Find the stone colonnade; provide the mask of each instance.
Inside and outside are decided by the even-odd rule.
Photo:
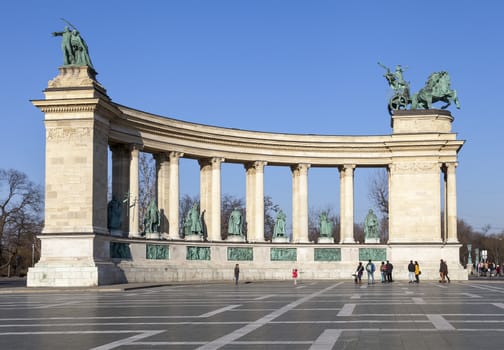
[[[398,111],[392,116],[392,132],[388,135],[363,136],[295,135],[241,130],[198,124],[159,116],[114,103],[96,78],[96,72],[88,67],[60,67],[58,76],[49,82],[44,99],[31,101],[45,114],[46,143],[45,226],[40,238],[42,243],[41,259],[28,273],[28,286],[50,286],[55,285],[80,286],[113,283],[125,280],[124,272],[110,256],[111,241],[122,240],[131,244],[139,242],[138,183],[139,151],[148,152],[156,156],[157,197],[162,216],[161,227],[165,238],[176,240],[179,236],[179,162],[182,157],[197,160],[200,166],[200,204],[205,220],[208,241],[220,243],[221,163],[226,162],[243,165],[246,185],[246,215],[250,245],[264,240],[264,170],[266,166],[290,166],[292,177],[293,244],[308,245],[308,171],[315,167],[332,167],[340,170],[341,247],[353,245],[354,199],[354,171],[360,167],[387,167],[389,176],[389,239],[387,249],[393,249],[396,258],[406,260],[412,244],[440,247],[429,259],[436,261],[448,248],[451,258],[458,254],[456,199],[456,175],[457,155],[463,144],[451,130],[453,119],[449,111],[432,110]],[[127,204],[123,209],[123,217],[128,217],[116,232],[107,230],[108,148],[112,151],[112,195]],[[445,207],[445,237],[441,238],[441,202]],[[313,274],[320,270],[320,266],[313,266]],[[268,268],[258,261],[261,269]],[[441,182],[441,170],[445,178]]]
[[[185,153],[173,151],[154,154],[156,165],[157,201],[161,216],[160,230],[165,239],[180,239],[179,214],[179,160]],[[118,198],[128,192],[130,201],[128,220],[124,220],[123,233],[130,237],[140,237],[138,230],[139,213],[135,204],[138,197],[138,145],[114,145],[110,147],[112,151],[112,194]],[[201,212],[205,213],[205,221],[207,228],[208,241],[221,241],[221,165],[226,159],[217,157],[208,159],[200,159],[200,184]],[[246,218],[249,242],[264,242],[264,169],[268,162],[264,161],[244,163],[246,183]],[[302,163],[290,166],[292,173],[292,211],[293,243],[308,243],[308,171],[311,165]],[[337,167],[340,173],[340,244],[354,244],[354,182],[355,164],[345,164]],[[434,177],[439,177],[439,170],[444,174],[444,207],[442,211],[445,215],[444,237],[439,236],[439,240],[452,243],[457,242],[456,188],[455,163],[446,162],[433,167]],[[433,201],[437,213],[441,212],[439,204]],[[401,170],[394,170],[400,174]],[[389,177],[391,172],[389,167]]]

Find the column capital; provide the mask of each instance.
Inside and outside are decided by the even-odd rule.
[[[267,161],[254,161],[250,162],[244,163],[244,166],[246,170],[250,170],[248,169],[253,168],[256,170],[263,170],[264,168],[268,163]]]
[[[355,164],[344,164],[340,166],[339,165],[339,170],[342,171],[353,170],[357,167],[356,166]]]
[[[311,166],[311,164],[303,163],[298,163],[300,164],[291,165],[291,168],[292,172],[298,172],[301,174],[305,173],[306,174],[308,170]]]
[[[155,160],[160,163],[166,161],[168,159],[168,155],[164,152],[159,152],[161,153],[156,153],[152,155]]]
[[[169,152],[169,156],[170,160],[177,160],[184,156],[184,154],[183,152],[173,151],[171,152]]]
[[[135,143],[132,143],[128,144],[128,146],[130,151],[141,151],[143,149],[143,145],[141,144]]]
[[[454,161],[456,162],[447,162],[443,163],[443,167],[447,169],[454,169],[458,166],[458,162]]]
[[[225,158],[221,157],[214,157],[210,158],[202,158],[198,159],[198,164],[199,162],[200,167],[210,166],[214,167],[216,166],[220,166],[221,163],[225,161]]]
[[[116,152],[125,152],[129,150],[129,145],[121,143],[113,143],[108,145],[111,151],[115,153]]]

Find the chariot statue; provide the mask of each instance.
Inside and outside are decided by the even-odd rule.
[[[396,65],[394,73],[386,66],[378,62],[379,65],[386,70],[384,76],[393,91],[393,95],[388,102],[388,111],[391,116],[395,110],[405,110],[409,105],[411,110],[422,109],[432,109],[433,103],[440,102],[446,103],[440,109],[447,109],[453,101],[458,109],[460,109],[460,104],[458,99],[456,90],[451,89],[451,85],[449,73],[445,71],[435,72],[430,75],[424,87],[410,97],[410,87],[409,82],[404,80],[403,73],[406,70],[400,65]]]

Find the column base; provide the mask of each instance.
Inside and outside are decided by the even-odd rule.
[[[185,236],[185,240],[190,241],[203,241],[203,237],[202,236],[197,234],[192,234],[194,235],[187,235]]]
[[[155,240],[160,240],[161,238],[161,236],[159,232],[149,232],[151,233],[146,233],[145,236],[146,239]]]
[[[242,235],[229,235],[226,240],[226,241],[231,242],[244,242],[246,241],[244,236]]]

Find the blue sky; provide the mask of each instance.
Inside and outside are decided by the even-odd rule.
[[[392,133],[386,105],[390,92],[377,61],[392,67],[399,63],[408,67],[405,76],[414,91],[421,89],[429,73],[447,69],[461,102],[461,110],[451,109],[454,118],[453,131],[466,143],[460,153],[457,171],[458,215],[478,230],[489,224],[493,233],[504,230],[503,138],[504,116],[501,110],[504,52],[502,47],[504,2],[498,1],[363,1],[230,0],[104,1],[33,1],[1,1],[0,6],[0,31],[2,79],[0,86],[1,111],[0,168],[13,168],[26,172],[33,181],[44,184],[44,137],[43,114],[28,101],[43,98],[42,91],[62,63],[59,38],[53,38],[49,33],[63,29],[62,16],[77,26],[87,43],[100,81],[114,101],[135,108],[192,122],[242,129],[274,132],[343,135],[379,135]],[[309,169],[310,208],[339,207],[338,171],[334,169]],[[290,173],[288,169],[267,167],[265,171],[265,191],[289,213],[290,209]],[[356,169],[355,221],[362,221],[371,204],[367,194],[374,171]],[[244,197],[245,184],[243,167],[223,164],[223,193]],[[181,182],[181,194],[198,194],[197,165],[183,160],[181,167],[188,175]]]

